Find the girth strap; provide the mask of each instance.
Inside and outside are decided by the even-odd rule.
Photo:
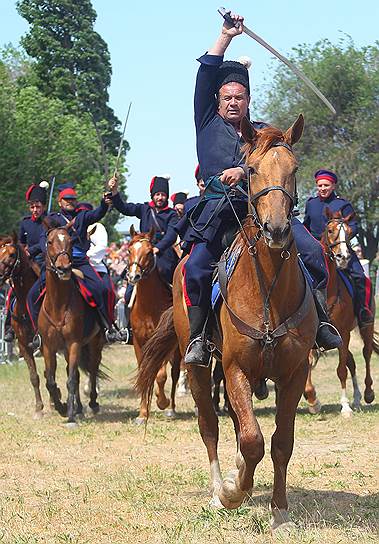
[[[305,317],[308,312],[312,299],[312,293],[308,283],[304,278],[305,286],[305,292],[302,302],[297,310],[274,330],[262,331],[253,327],[240,318],[233,310],[230,306],[227,299],[227,284],[228,280],[226,270],[226,259],[221,259],[218,264],[218,277],[220,286],[220,290],[223,301],[229,313],[232,322],[240,334],[247,336],[253,339],[261,341],[265,345],[269,344],[287,333],[288,331],[297,327]]]

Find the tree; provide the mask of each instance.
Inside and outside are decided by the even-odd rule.
[[[371,260],[375,258],[379,240],[379,211],[378,207],[379,187],[379,42],[372,46],[357,49],[350,38],[343,38],[337,46],[326,40],[317,43],[313,46],[302,45],[295,49],[292,59],[295,63],[320,89],[336,108],[338,114],[334,117],[308,88],[282,65],[277,69],[272,87],[262,107],[264,113],[274,125],[283,128],[288,126],[297,116],[299,112],[303,112],[305,117],[305,129],[304,134],[296,149],[301,168],[298,175],[303,205],[313,187],[313,173],[320,168],[328,168],[337,172],[339,178],[338,191],[351,201],[359,216],[360,226],[358,237],[365,256]]]
[[[109,155],[117,155],[120,136],[118,128],[121,124],[108,104],[109,97],[108,92],[112,72],[108,48],[106,43],[94,29],[96,13],[89,0],[18,0],[17,5],[18,12],[30,23],[30,29],[21,42],[29,56],[35,60],[34,67],[38,89],[46,96],[61,99],[72,113],[89,113],[96,127],[98,136],[105,149],[102,166],[102,173],[108,175],[109,165]],[[125,150],[129,147],[125,144]]]

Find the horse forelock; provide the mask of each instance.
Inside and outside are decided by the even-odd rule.
[[[278,128],[269,126],[262,129],[257,129],[257,140],[253,143],[246,143],[242,148],[246,162],[253,153],[255,158],[259,158],[265,155],[269,150],[274,145],[279,142],[284,142],[284,133]]]
[[[135,233],[129,244],[129,248],[138,242],[149,241],[147,242],[151,243],[148,233]]]

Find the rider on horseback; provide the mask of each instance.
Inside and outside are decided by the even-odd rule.
[[[38,267],[42,267],[44,261],[40,246],[40,236],[44,229],[42,221],[46,216],[47,189],[48,185],[47,181],[42,181],[39,185],[33,184],[27,190],[25,196],[27,202],[31,213],[21,220],[19,231],[19,242],[25,246],[26,251],[30,258]],[[5,331],[4,340],[11,343],[14,339],[14,332],[11,326],[11,309],[13,305],[14,298],[13,289],[9,290],[7,302],[7,312],[5,324]]]
[[[81,271],[84,277],[83,282],[93,296],[100,319],[107,341],[119,340],[117,332],[113,326],[114,293],[110,290],[109,286],[92,267],[86,254],[90,246],[87,234],[88,226],[100,221],[108,211],[108,207],[103,198],[99,207],[94,210],[78,209],[77,194],[71,185],[67,184],[59,187],[58,203],[60,207],[60,212],[53,212],[48,216],[55,226],[64,226],[73,221],[72,227],[68,230],[73,240],[72,257],[73,267]],[[40,339],[37,330],[38,317],[42,302],[42,297],[46,281],[45,268],[44,266],[39,278],[29,292],[27,301],[28,309],[36,335],[33,340],[33,347],[37,348],[40,344]],[[46,246],[46,231],[44,230],[40,237],[41,251],[45,254]]]
[[[351,237],[357,236],[358,226],[355,216],[353,207],[349,201],[337,195],[335,191],[338,180],[337,176],[333,171],[322,169],[315,172],[315,178],[317,186],[317,196],[309,198],[306,204],[305,211],[304,224],[314,237],[320,240],[325,230],[328,219],[325,212],[328,207],[332,213],[340,211],[343,217],[351,216],[348,222],[351,229]],[[355,290],[355,311],[358,322],[361,328],[368,325],[374,321],[374,316],[372,310],[372,298],[373,294],[372,285],[370,279],[366,277],[362,266],[356,254],[353,250],[348,265],[347,271],[353,282]]]
[[[233,37],[242,33],[243,17],[234,14],[233,19],[237,26],[232,26],[224,22],[221,33],[213,47],[204,55],[198,59],[200,66],[197,77],[194,102],[197,140],[197,150],[201,171],[206,187],[205,194],[200,203],[183,218],[177,229],[184,242],[184,248],[190,255],[184,267],[184,290],[190,325],[190,340],[184,360],[187,364],[207,365],[209,361],[204,332],[205,325],[210,306],[211,286],[214,265],[221,257],[223,251],[222,238],[232,228],[237,229],[238,224],[228,203],[220,205],[221,197],[228,192],[233,203],[234,210],[241,221],[247,214],[247,201],[233,187],[246,185],[248,174],[241,151],[243,142],[240,126],[241,120],[249,114],[250,91],[248,71],[243,63],[232,61],[223,62],[223,56]],[[315,301],[321,323],[317,335],[317,344],[326,349],[338,347],[341,341],[340,337],[326,325],[329,321],[326,312],[326,300],[323,291],[327,283],[327,271],[321,247],[296,218],[292,220],[292,228],[298,250],[314,281]],[[267,125],[261,122],[253,122],[254,129],[264,129]]]

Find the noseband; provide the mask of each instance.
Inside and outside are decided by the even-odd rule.
[[[12,279],[14,274],[18,268],[20,264],[20,248],[17,244],[11,243],[7,243],[0,246],[0,248],[7,247],[12,247],[16,249],[17,253],[16,258],[14,262],[10,267],[8,264],[6,272],[4,274],[0,275],[0,282],[4,282],[9,279]]]
[[[152,252],[151,251],[150,255],[152,258],[152,266],[150,262],[146,267],[142,267],[142,266],[138,261],[134,261],[130,263],[128,262],[126,266],[126,276],[129,282],[131,282],[129,274],[130,270],[130,268],[134,265],[138,267],[140,271],[141,277],[140,279],[142,279],[149,275],[156,267],[156,256],[157,255]],[[137,241],[140,242],[147,242],[151,243],[151,242],[148,238],[144,238]]]

